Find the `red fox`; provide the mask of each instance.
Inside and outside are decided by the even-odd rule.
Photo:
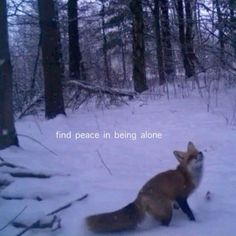
[[[114,212],[95,215],[90,216],[85,219],[88,227],[91,231],[103,233],[120,231],[135,228],[144,218],[146,212],[157,220],[161,222],[162,225],[168,226],[172,217],[172,203],[177,202],[179,206],[191,221],[195,221],[195,217],[188,204],[187,199],[190,194],[198,187],[202,176],[204,156],[203,153],[198,151],[192,142],[189,141],[186,152],[178,151],[174,151],[175,156],[179,162],[179,164],[175,170],[169,170],[156,175],[145,184],[139,192],[136,200],[123,208]]]

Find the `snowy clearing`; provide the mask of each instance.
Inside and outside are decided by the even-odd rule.
[[[234,198],[236,194],[236,128],[232,126],[227,126],[223,114],[231,113],[230,98],[225,95],[223,99],[218,99],[222,104],[212,112],[207,113],[205,104],[196,95],[186,99],[175,99],[168,101],[164,99],[155,101],[134,101],[122,107],[112,108],[108,110],[90,109],[82,109],[75,113],[69,113],[67,118],[60,116],[53,120],[46,121],[42,118],[26,117],[16,123],[17,133],[27,135],[36,139],[58,155],[56,156],[46,150],[38,144],[27,138],[19,136],[21,148],[10,148],[0,152],[0,156],[6,161],[25,168],[13,168],[6,166],[0,167],[0,182],[7,181],[11,183],[0,191],[0,228],[9,222],[26,206],[26,210],[15,220],[29,225],[54,210],[88,193],[89,197],[56,214],[61,218],[61,228],[53,232],[49,229],[30,230],[23,235],[30,236],[71,236],[96,235],[87,230],[84,223],[84,217],[93,214],[116,210],[133,201],[142,185],[150,178],[159,172],[175,168],[177,163],[173,154],[174,150],[185,150],[188,141],[193,141],[198,149],[204,152],[205,158],[205,165],[203,179],[198,189],[189,199],[190,206],[195,214],[197,221],[191,223],[181,211],[175,210],[170,226],[165,228],[149,217],[136,230],[113,234],[118,235],[200,236],[235,236],[236,202]],[[46,178],[17,178],[8,173],[29,171],[50,176]],[[13,236],[22,231],[10,225],[0,232],[1,236]],[[2,198],[10,197],[19,199],[6,200]],[[141,134],[146,132],[146,138],[141,138]],[[113,137],[115,132],[121,136]],[[160,136],[152,135],[159,132]],[[206,195],[211,196],[207,201]]]

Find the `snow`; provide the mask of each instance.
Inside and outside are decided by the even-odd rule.
[[[27,135],[36,139],[58,155],[54,155],[40,145],[25,137],[19,136],[21,148],[12,147],[0,152],[0,156],[6,161],[26,168],[27,171],[52,175],[49,179],[27,178],[15,178],[7,174],[17,171],[24,171],[19,168],[0,167],[0,181],[7,180],[12,183],[0,191],[0,196],[20,197],[24,200],[5,200],[0,197],[0,228],[9,222],[27,205],[26,209],[15,221],[30,224],[43,217],[50,212],[88,193],[89,195],[86,199],[76,202],[72,206],[56,214],[61,218],[61,228],[53,232],[49,229],[31,230],[24,234],[28,236],[73,236],[80,235],[91,236],[96,234],[88,231],[84,223],[84,218],[89,215],[119,209],[134,200],[138,191],[146,181],[159,172],[175,168],[178,163],[173,154],[173,150],[185,150],[188,141],[193,141],[197,148],[203,152],[205,156],[204,171],[203,178],[198,189],[189,197],[189,203],[196,217],[197,222],[190,222],[180,210],[174,210],[173,218],[169,227],[163,227],[149,217],[135,230],[114,235],[122,235],[197,236],[235,236],[236,202],[234,198],[236,194],[236,127],[226,125],[226,118],[232,113],[231,100],[231,95],[224,93],[218,98],[219,105],[207,113],[205,102],[196,95],[192,94],[189,98],[184,99],[180,98],[172,99],[168,101],[164,98],[157,100],[135,100],[126,105],[103,110],[90,107],[81,109],[76,112],[68,112],[68,117],[60,116],[53,120],[46,121],[41,117],[28,116],[16,122],[17,133]],[[0,236],[13,236],[22,230],[9,226],[0,232]],[[86,133],[90,134],[99,133],[99,138],[75,138],[76,133]],[[154,138],[140,139],[143,132],[158,133],[162,135]],[[114,138],[114,132],[136,134],[136,139],[132,135],[126,138]],[[71,138],[60,138],[55,136],[58,131],[71,134]],[[109,133],[111,138],[103,138],[104,132]],[[43,201],[37,201],[35,197],[40,197]],[[104,167],[103,160],[111,173]]]

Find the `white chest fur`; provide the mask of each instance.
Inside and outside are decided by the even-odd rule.
[[[196,188],[197,187],[198,187],[200,183],[202,177],[203,171],[203,166],[199,167],[201,168],[194,169],[194,170],[191,174],[193,182]]]
[[[188,167],[188,170],[192,178],[193,183],[197,189],[198,185],[199,186],[203,173],[203,162],[201,161],[195,161],[195,160],[191,162]]]

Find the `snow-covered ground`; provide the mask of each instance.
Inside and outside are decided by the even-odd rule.
[[[0,181],[7,180],[12,181],[10,185],[0,191],[0,197],[16,197],[24,199],[8,200],[0,199],[0,228],[15,217],[26,205],[27,208],[15,221],[30,224],[61,206],[88,193],[88,197],[82,201],[75,202],[72,206],[57,214],[61,219],[61,229],[53,232],[49,229],[31,230],[27,232],[25,236],[78,236],[95,235],[87,230],[84,223],[84,218],[89,215],[118,209],[134,200],[138,191],[147,180],[159,172],[175,168],[177,163],[172,150],[185,150],[188,141],[193,141],[198,149],[203,151],[205,156],[205,164],[203,180],[198,189],[189,199],[189,203],[196,217],[197,222],[190,222],[181,211],[175,211],[169,228],[161,226],[149,217],[134,231],[125,232],[120,235],[199,236],[234,236],[236,232],[236,199],[236,128],[232,126],[227,126],[225,117],[230,118],[232,100],[224,94],[224,99],[219,99],[219,107],[213,112],[206,112],[206,105],[199,97],[193,95],[186,99],[172,99],[168,102],[166,99],[146,101],[133,101],[126,105],[107,110],[95,109],[82,109],[65,117],[60,116],[53,120],[46,121],[42,118],[26,117],[16,123],[17,132],[34,138],[56,153],[57,155],[51,153],[35,142],[23,136],[19,136],[21,148],[13,147],[0,152],[0,156],[6,161],[26,168],[32,172],[49,174],[53,176],[47,179],[31,178],[18,178],[10,176],[9,172],[26,170],[20,168],[0,167]],[[99,133],[100,137],[96,139],[79,139],[75,140],[74,135],[82,132]],[[0,232],[0,236],[13,236],[22,230],[10,225]],[[134,133],[132,138],[120,139],[115,139],[113,135],[115,131]],[[140,134],[145,131],[153,133],[161,133],[162,137],[151,139],[141,139]],[[71,138],[64,139],[56,137],[57,131],[66,132],[71,132]],[[104,132],[111,134],[110,140],[103,137]],[[210,191],[210,200],[206,199],[206,193]],[[36,201],[39,196],[43,201]]]

